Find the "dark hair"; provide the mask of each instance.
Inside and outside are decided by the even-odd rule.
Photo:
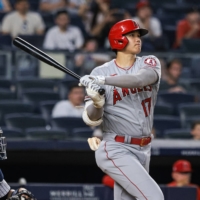
[[[193,13],[199,13],[198,9],[194,7],[195,8],[190,8],[186,11],[186,15]]]
[[[76,82],[71,83],[68,88],[68,89],[69,94],[74,88],[83,88],[83,87],[78,85],[78,82],[74,81]]]
[[[30,2],[27,0],[15,0],[15,4],[17,4],[24,1],[26,2]]]
[[[68,16],[69,16],[69,14],[67,10],[59,10],[55,13],[55,17],[56,19],[59,15],[64,14]]]
[[[173,63],[179,63],[182,67],[182,63],[181,60],[180,60],[176,58],[173,59],[167,62],[166,69],[169,69]]]
[[[196,125],[200,125],[200,121],[196,121],[192,123],[191,126],[192,131],[196,126]]]

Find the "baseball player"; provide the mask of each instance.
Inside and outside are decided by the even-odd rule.
[[[24,188],[20,188],[16,190],[11,189],[7,182],[5,181],[3,173],[0,168],[0,200],[37,200],[33,197],[35,196],[29,191]],[[0,160],[4,160],[7,159],[6,152],[6,142],[5,137],[2,137],[3,132],[0,128]]]
[[[153,121],[153,114],[160,82],[161,72],[160,62],[156,57],[152,55],[140,57],[136,56],[141,50],[141,37],[148,33],[148,30],[140,28],[138,24],[132,20],[128,19],[116,23],[110,30],[108,38],[112,49],[116,54],[116,58],[94,69],[90,75],[83,76],[80,80],[80,84],[86,87],[87,94],[83,119],[86,124],[94,126],[102,124],[103,134],[103,141],[96,138],[88,139],[91,149],[96,150],[95,155],[97,164],[102,170],[115,180],[114,195],[114,200],[164,200],[162,192],[157,184],[150,176],[148,172],[149,168],[151,144],[151,133]],[[105,95],[99,95],[98,91],[101,85],[105,90]]]

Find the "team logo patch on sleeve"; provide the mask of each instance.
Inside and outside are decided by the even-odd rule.
[[[153,67],[157,65],[157,63],[155,59],[153,58],[146,58],[144,62],[144,63]]]

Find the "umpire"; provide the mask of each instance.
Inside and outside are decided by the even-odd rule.
[[[0,168],[0,200],[36,200],[33,194],[24,188],[20,188],[16,190],[11,189],[11,188],[8,184],[4,179],[4,177],[3,173]],[[7,159],[6,152],[6,142],[5,137],[2,137],[3,132],[0,128],[0,160],[4,160]]]

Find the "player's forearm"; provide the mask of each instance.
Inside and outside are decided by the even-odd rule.
[[[91,104],[87,107],[87,110],[88,118],[89,116],[90,120],[95,121],[99,120],[102,116],[103,114],[103,108],[97,108],[93,106],[95,105]]]
[[[116,87],[127,88],[133,88],[142,87],[153,84],[158,80],[158,76],[156,72],[153,70],[141,69],[138,74],[130,74],[115,76],[110,76],[105,78],[105,85],[118,86]]]

